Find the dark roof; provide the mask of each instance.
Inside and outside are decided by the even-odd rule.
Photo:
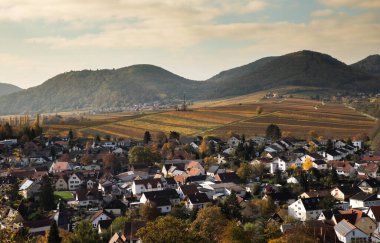
[[[340,153],[335,150],[328,150],[330,151],[326,151],[326,153],[333,156],[337,156],[342,155]]]
[[[143,192],[143,195],[149,200],[156,198],[163,198],[174,199],[178,199],[179,197],[179,196],[176,190],[172,189],[167,189],[158,191]]]
[[[145,185],[143,186],[147,187],[148,183],[154,188],[157,188],[158,184],[161,184],[162,186],[162,182],[160,178],[151,178],[147,179],[144,179],[136,180],[133,182],[137,185]]]
[[[193,204],[207,203],[211,201],[210,200],[207,196],[207,194],[203,193],[195,193],[197,194],[192,194],[188,195],[188,200]]]
[[[31,228],[38,228],[43,227],[50,226],[50,225],[52,221],[52,219],[44,219],[40,220],[30,221],[25,221],[23,224],[24,227]]]
[[[302,202],[304,206],[307,211],[312,210],[317,210],[321,209],[319,202],[323,199],[319,197],[313,197],[311,198],[302,198],[300,199]]]
[[[161,197],[157,197],[159,198],[151,198],[150,197],[149,202],[152,202],[156,207],[167,206],[171,205],[171,203],[169,199],[167,198]]]
[[[380,222],[380,206],[372,206],[368,209],[371,210],[377,222]]]
[[[113,221],[113,219],[109,219],[111,220],[103,220],[99,221],[98,226],[103,229],[108,229],[112,223]]]
[[[218,173],[217,176],[219,177],[220,181],[224,183],[233,182],[238,184],[240,183],[240,179],[238,175],[234,172],[227,172],[223,173]]]
[[[173,177],[169,177],[164,179],[166,180],[166,181],[168,185],[177,185],[177,183]]]
[[[354,185],[342,185],[344,186],[339,186],[337,187],[345,196],[349,197],[356,194],[357,193],[361,191],[360,188]]]
[[[194,184],[190,184],[188,185],[184,185],[180,186],[181,190],[182,191],[184,195],[188,195],[197,193],[200,191],[196,188],[198,187]]]
[[[293,193],[287,192],[275,192],[277,193],[273,193],[266,195],[271,197],[273,201],[285,202],[289,200],[290,199],[295,199],[296,197]]]
[[[373,178],[369,178],[364,180],[363,180],[360,182],[359,182],[358,186],[360,186],[364,183],[362,182],[366,182],[370,187],[375,188],[380,187],[380,182],[377,180]]]
[[[358,200],[363,201],[373,201],[377,199],[377,194],[372,194],[364,192],[360,192],[356,194],[351,197],[350,199]]]
[[[311,158],[312,157],[316,159],[323,159],[323,156],[317,153],[310,153],[308,154]]]
[[[121,209],[121,211],[125,211],[127,208],[127,207],[121,200],[117,199],[114,200],[113,200],[109,203],[108,203],[106,207],[103,208],[105,209]]]
[[[348,214],[342,214],[336,213],[338,214],[334,214],[334,217],[337,223],[338,223],[344,219],[345,220],[349,222],[354,225],[355,225],[356,220],[358,215],[356,213]]]
[[[205,181],[207,177],[207,175],[199,175],[197,176],[190,176],[186,178],[186,183],[196,182],[201,181]]]
[[[328,164],[323,160],[319,159],[316,160],[312,162],[318,165]]]

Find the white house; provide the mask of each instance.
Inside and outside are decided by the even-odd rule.
[[[108,212],[104,210],[100,210],[93,215],[90,220],[91,223],[94,228],[97,228],[100,221],[105,220],[109,220],[113,218],[113,216],[108,213]]]
[[[377,196],[377,194],[372,194],[364,192],[360,192],[350,197],[350,199],[349,200],[351,209],[352,208],[361,208],[373,206],[380,206],[380,200]]]
[[[334,226],[334,229],[338,239],[342,242],[344,243],[359,242],[368,242],[368,238],[369,236],[364,232],[344,219]]]
[[[204,193],[195,193],[197,194],[192,194],[188,195],[186,203],[186,207],[191,210],[197,208],[197,209],[201,209],[205,207],[206,204],[210,202],[210,200],[206,194]]]
[[[81,178],[80,177],[79,173],[74,173],[69,177],[68,182],[68,188],[70,191],[74,191],[79,188],[79,187],[82,183],[83,182]]]
[[[317,197],[319,198],[301,198],[296,201],[290,205],[289,204],[288,210],[288,214],[294,218],[299,220],[302,221],[313,220],[318,219],[319,216],[323,210],[324,209],[320,208],[319,202],[321,201],[321,198]]]
[[[165,189],[164,186],[164,184],[160,178],[154,178],[152,179],[146,179],[138,180],[134,180],[132,186],[132,191],[134,195],[140,195],[144,192],[151,191],[157,191]]]
[[[227,140],[227,144],[231,147],[237,147],[242,141],[239,139],[235,137],[232,137]]]

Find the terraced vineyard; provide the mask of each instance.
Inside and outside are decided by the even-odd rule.
[[[94,121],[81,124],[67,124],[63,127],[59,125],[48,126],[48,133],[53,134],[65,132],[71,127],[77,134],[82,136],[109,135],[113,137],[126,137],[140,139],[147,130],[154,134],[160,131],[167,133],[171,131],[176,131],[183,135],[189,136],[202,135],[213,135],[225,138],[229,131],[248,136],[263,135],[267,126],[272,123],[278,124],[284,133],[304,138],[310,130],[315,130],[318,134],[327,138],[346,138],[363,132],[370,135],[377,122],[339,104],[325,104],[315,101],[301,99],[267,100],[257,101],[246,96],[240,101],[234,97],[230,102],[223,101],[224,105],[218,106],[210,105],[210,102],[196,104],[192,111],[185,112],[175,111],[167,111],[136,115],[125,113],[107,115],[87,116]],[[256,115],[257,106],[264,108],[262,114]]]

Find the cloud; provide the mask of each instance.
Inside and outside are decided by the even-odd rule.
[[[335,13],[334,12],[334,11],[330,9],[325,9],[321,10],[317,10],[312,12],[311,15],[311,16],[316,17],[325,17],[330,16]]]
[[[370,9],[376,8],[380,8],[380,1],[378,0],[320,0],[321,3],[328,6],[335,7],[345,7],[358,8],[356,7]]]

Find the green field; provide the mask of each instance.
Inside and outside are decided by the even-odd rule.
[[[74,196],[72,192],[66,191],[55,191],[54,194],[55,197],[58,198],[62,199],[67,201],[68,200],[74,199]]]

